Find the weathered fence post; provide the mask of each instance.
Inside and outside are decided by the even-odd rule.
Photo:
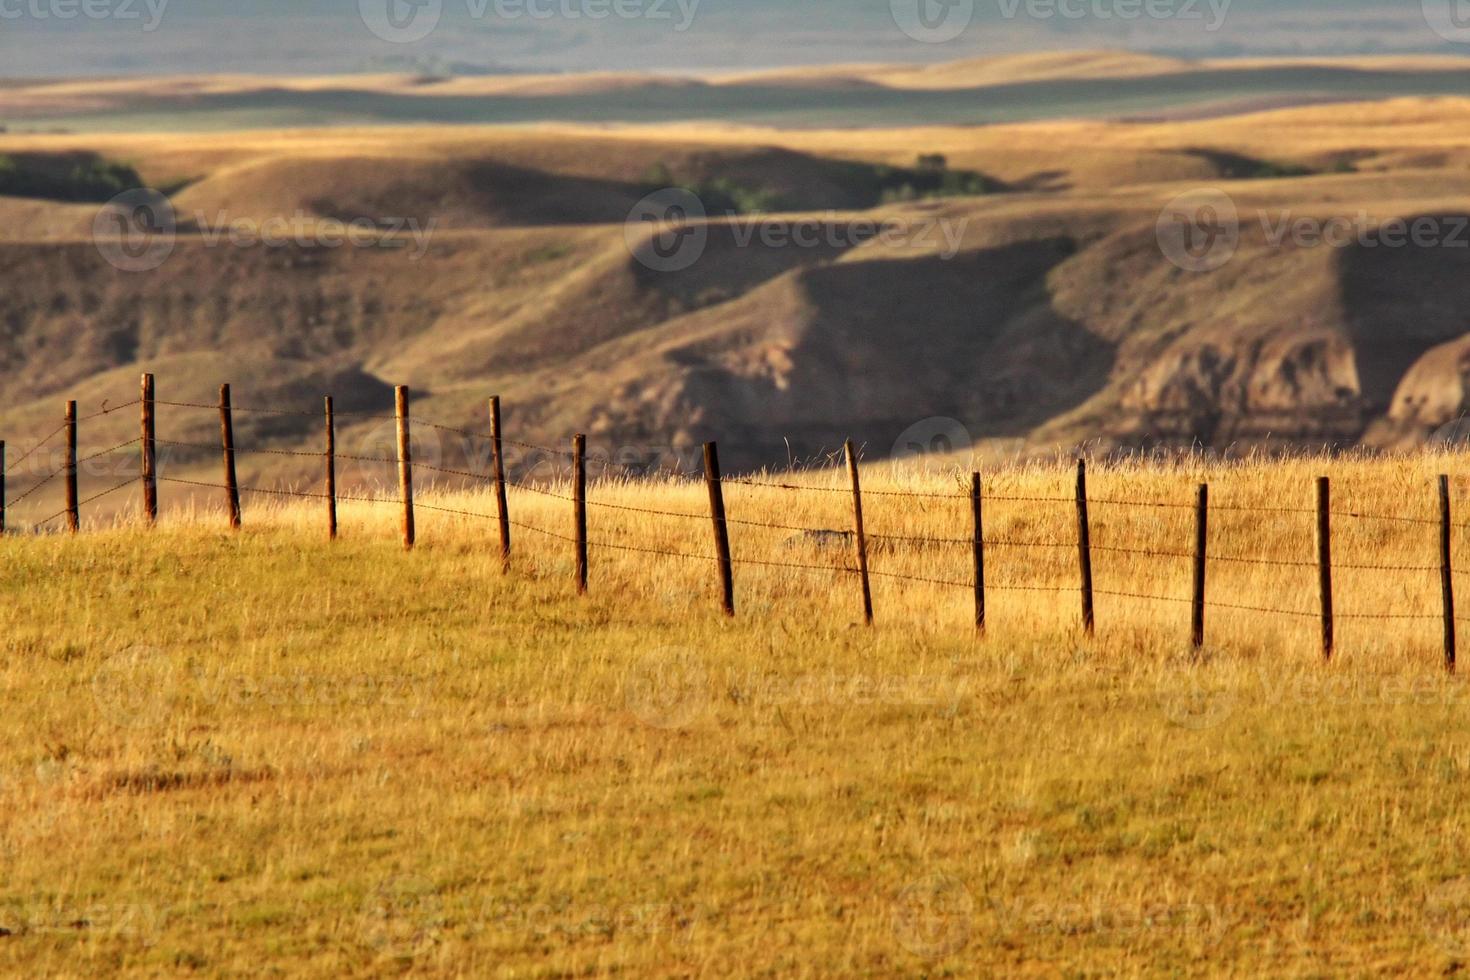
[[[858,573],[861,583],[864,617],[865,623],[870,626],[874,624],[874,617],[870,581],[858,461],[852,441],[847,439],[844,445],[853,495],[854,529]]]
[[[500,396],[495,396],[490,399],[492,458],[503,574],[510,571],[511,548],[511,533],[505,477]]]
[[[1320,477],[1317,482],[1317,535],[1322,648],[1324,659],[1329,661],[1333,655],[1335,647],[1333,609],[1331,538],[1330,483],[1329,477]]]
[[[407,386],[397,386],[395,390],[395,413],[396,419],[399,481],[402,506],[402,537],[405,550],[412,550],[415,544],[415,532],[410,424],[409,390]]]
[[[1078,459],[1076,490],[1080,580],[1083,626],[1088,636],[1095,634],[1095,615],[1088,503],[1085,459]]]
[[[722,476],[715,442],[704,444],[705,475],[710,503],[718,568],[721,587],[722,609],[727,616],[735,616],[733,581],[733,569],[723,493]]]
[[[336,478],[334,404],[332,396],[324,396],[325,424],[325,490],[329,535],[329,540],[335,540],[338,535],[337,496]]]
[[[68,527],[73,534],[79,530],[79,519],[77,457],[77,402],[67,400],[65,408],[66,440],[65,461],[65,496]]]
[[[236,468],[230,384],[222,384],[220,390],[221,436],[223,454],[224,474],[230,525],[232,529],[239,530],[241,526],[240,499]]]
[[[1439,490],[1441,518],[1440,549],[1444,636],[1444,648],[1446,669],[1453,674],[1456,668],[1457,645],[1452,558],[1452,536],[1450,483],[1448,475],[1439,475]]]
[[[986,606],[984,560],[984,534],[982,492],[982,479],[980,473],[973,472],[971,484],[971,495],[973,535],[973,561],[975,616],[976,628],[982,635],[986,629]]]
[[[573,485],[576,563],[575,574],[578,595],[585,595],[588,590],[588,561],[586,475],[586,435],[578,434],[573,438],[574,462]]]
[[[1195,649],[1202,649],[1205,641],[1205,603],[1208,532],[1208,501],[1209,489],[1207,484],[1201,484],[1198,489],[1196,513],[1196,534],[1194,560],[1192,614],[1192,642]]]
[[[155,383],[153,374],[143,374],[141,381],[141,472],[145,521],[150,525],[156,522],[158,515],[155,428]]]

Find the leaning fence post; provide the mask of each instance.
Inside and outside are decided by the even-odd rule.
[[[971,498],[973,526],[973,557],[975,620],[977,630],[983,634],[986,629],[986,606],[984,560],[984,542],[982,498],[982,479],[980,473],[973,472],[971,484]]]
[[[717,560],[721,586],[722,608],[727,616],[735,616],[732,562],[722,485],[722,478],[716,444],[711,442],[704,444],[705,475],[710,502]]]
[[[236,468],[230,384],[222,384],[220,390],[221,434],[225,484],[230,525],[232,529],[239,530],[241,526],[240,499]]]
[[[325,494],[327,505],[329,540],[336,540],[338,533],[337,498],[335,452],[334,404],[332,396],[324,396],[325,424]]]
[[[1207,484],[1201,484],[1198,489],[1196,516],[1196,533],[1193,578],[1192,625],[1192,642],[1196,649],[1203,648],[1205,639],[1205,598],[1208,531],[1208,501],[1209,489]]]
[[[501,421],[501,404],[499,396],[493,396],[490,400],[492,458],[503,574],[510,571],[511,544],[511,534],[505,478]]]
[[[141,381],[141,469],[145,519],[150,525],[156,522],[158,514],[155,429],[155,384],[153,374],[143,374]]]
[[[1332,580],[1330,490],[1330,481],[1328,477],[1320,477],[1317,482],[1317,534],[1322,645],[1324,660],[1330,660],[1334,652],[1334,634]]]
[[[68,526],[73,534],[79,530],[78,480],[77,467],[77,402],[67,400],[65,410],[66,436],[65,474],[65,495]]]
[[[588,590],[588,557],[586,479],[586,435],[578,434],[573,439],[574,461],[573,484],[576,563],[575,575],[578,595],[586,594]]]
[[[1440,548],[1444,635],[1444,648],[1446,668],[1452,674],[1456,668],[1456,647],[1457,643],[1453,585],[1450,483],[1448,475],[1439,475],[1439,488],[1441,519]]]
[[[1095,633],[1095,615],[1088,504],[1086,477],[1086,461],[1079,458],[1077,468],[1076,499],[1078,522],[1079,564],[1083,626],[1089,637]]]
[[[402,534],[404,549],[409,550],[414,549],[415,533],[410,422],[409,390],[407,386],[397,386],[395,390],[395,408],[400,492],[402,504]]]
[[[853,495],[854,531],[858,568],[861,584],[865,624],[871,626],[874,622],[873,605],[872,601],[858,462],[852,440],[847,440],[844,447]]]

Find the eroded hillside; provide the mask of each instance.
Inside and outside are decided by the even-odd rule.
[[[207,404],[228,380],[242,404],[312,408],[329,392],[348,410],[386,410],[391,384],[412,385],[418,412],[454,427],[483,430],[486,396],[501,393],[519,439],[558,446],[574,430],[649,457],[718,437],[729,465],[744,468],[818,458],[851,436],[881,457],[907,428],[930,417],[957,419],[976,441],[1041,454],[1076,446],[1412,446],[1466,414],[1470,146],[1452,132],[1470,106],[1453,101],[1302,110],[1172,128],[1120,123],[932,131],[889,137],[766,133],[742,144],[734,131],[528,132],[477,130],[174,137],[5,137],[0,154],[85,154],[126,163],[153,186],[169,184],[177,234],[158,268],[130,272],[93,241],[99,205],[36,197],[0,196],[2,434],[16,447],[53,427],[66,396],[94,406],[132,398],[139,370],[154,371],[167,398]],[[1235,216],[1229,255],[1200,269],[1172,254],[1159,220],[1169,202],[1204,190],[1224,196]],[[668,227],[626,220],[640,198],[667,180],[707,202],[694,261],[665,263]],[[242,421],[243,437],[277,449],[316,448],[321,424],[304,416]],[[315,462],[284,455],[249,462],[259,479],[314,480]],[[180,441],[213,441],[211,419],[181,414],[169,423]],[[356,221],[371,232],[354,246],[323,243],[322,227]],[[475,463],[478,447],[448,438],[432,449],[446,463]],[[378,421],[343,417],[347,446],[381,438]],[[269,244],[236,235],[283,219],[292,240]],[[136,421],[104,416],[89,439],[127,438]],[[1395,223],[1435,228],[1435,237],[1394,238]],[[1299,231],[1341,226],[1344,240],[1324,242]],[[211,467],[209,453],[180,453],[178,465]]]

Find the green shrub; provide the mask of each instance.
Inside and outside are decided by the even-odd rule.
[[[24,165],[12,157],[0,156],[0,196],[38,198],[68,202],[91,203],[105,202],[123,192],[144,187],[144,182],[134,169],[128,165],[98,158],[79,163],[63,175]]]

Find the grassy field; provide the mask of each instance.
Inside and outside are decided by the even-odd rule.
[[[489,521],[421,509],[419,548],[401,551],[392,507],[344,504],[342,539],[326,542],[320,506],[247,506],[245,531],[232,536],[205,503],[150,530],[122,523],[72,537],[11,535],[0,546],[0,623],[9,709],[0,721],[0,825],[7,866],[0,884],[0,968],[9,973],[199,973],[713,976],[1457,973],[1470,958],[1470,864],[1461,845],[1470,804],[1464,682],[1440,670],[1437,574],[1338,569],[1338,611],[1425,617],[1341,622],[1339,660],[1321,665],[1313,620],[1212,609],[1205,653],[1189,652],[1187,605],[1100,596],[1095,640],[1078,630],[1069,506],[1001,497],[1067,497],[1071,472],[1043,466],[989,475],[988,536],[1057,547],[991,552],[991,581],[1059,590],[994,593],[989,636],[975,636],[965,589],[876,579],[877,628],[864,629],[852,576],[738,564],[736,620],[718,614],[711,563],[594,547],[590,596],[576,597],[567,543],[519,528],[513,571],[503,576]],[[1330,470],[1343,512],[1400,516],[1399,522],[1342,518],[1335,533],[1339,563],[1431,567],[1436,553],[1434,474],[1466,472],[1463,456],[1097,469],[1096,498],[1188,504],[1200,478],[1212,483],[1215,554],[1311,561],[1311,477]],[[592,540],[705,555],[707,524],[603,507],[606,503],[703,514],[703,487],[608,485],[593,490]],[[954,537],[968,534],[964,499],[883,497],[877,491],[956,493],[958,477],[880,467],[868,471],[869,528],[878,535]],[[1211,568],[1211,594],[1227,603],[1315,609],[1312,568],[1224,564]],[[834,529],[848,526],[843,494],[727,487],[732,519]],[[1096,505],[1098,546],[1188,551],[1189,509]],[[1187,596],[1188,560],[1099,551],[1099,589]],[[736,558],[838,566],[849,558],[783,530],[734,525]],[[875,570],[964,581],[965,550],[877,540]],[[517,523],[561,534],[572,525],[564,500],[521,492],[511,498]],[[493,513],[483,495],[428,494],[431,507]],[[800,482],[838,488],[820,473]]]

